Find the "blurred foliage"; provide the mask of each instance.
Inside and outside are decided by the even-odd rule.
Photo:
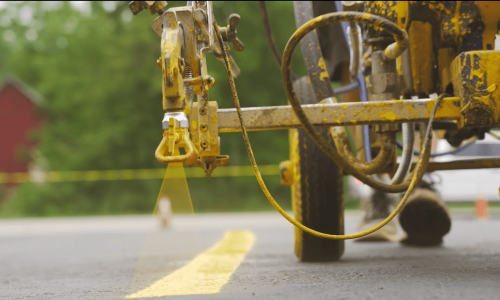
[[[161,107],[161,73],[155,62],[160,54],[160,39],[149,26],[155,17],[145,11],[134,17],[129,10],[126,2],[87,2],[88,9],[76,10],[69,2],[9,2],[0,12],[0,78],[8,74],[14,74],[42,95],[45,100],[40,108],[46,120],[40,138],[40,151],[53,171],[158,168],[165,167],[154,159],[154,151],[162,136],[161,122],[163,115]],[[145,213],[153,212],[161,180],[58,183],[20,185],[1,210],[0,214],[22,216]],[[214,11],[219,25],[226,25],[230,13],[239,13],[242,19],[238,27],[238,36],[246,45],[242,53],[231,52],[243,73],[236,81],[242,106],[285,105],[286,101],[280,72],[268,50],[261,20],[258,2],[240,2],[214,2]],[[254,177],[233,178],[189,179],[190,191],[196,211],[271,210]],[[288,158],[288,131],[249,133],[258,164],[276,164]],[[281,51],[295,29],[292,2],[268,2],[268,8],[277,44]],[[216,80],[216,86],[210,90],[210,99],[218,101],[221,108],[232,107],[232,98],[223,64],[210,55],[209,72]],[[240,133],[221,135],[221,153],[231,155],[231,165],[248,165],[249,162]],[[280,186],[278,176],[266,178],[272,193],[285,208],[290,208],[290,188]],[[301,75],[306,74],[298,48],[294,58],[294,73]],[[186,5],[175,1],[169,3],[169,7]]]

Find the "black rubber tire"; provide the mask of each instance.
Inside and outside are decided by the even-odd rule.
[[[343,201],[343,179],[341,169],[317,146],[303,129],[292,129],[290,133],[290,157],[293,165],[294,181],[292,188],[292,205],[295,219],[310,228],[324,233],[335,234],[344,234]],[[299,260],[306,262],[334,261],[339,259],[344,251],[344,240],[329,240],[316,237],[295,228],[295,253]],[[300,102],[304,104],[313,104],[317,103],[307,76],[295,81],[295,89]],[[322,133],[330,142],[332,137],[328,137],[328,128],[323,128]]]

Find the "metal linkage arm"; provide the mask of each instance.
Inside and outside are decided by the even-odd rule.
[[[359,102],[351,103],[320,104],[306,105],[302,106],[314,126],[337,126],[391,123],[418,122],[429,120],[436,99],[420,99],[416,100],[384,101],[363,103]],[[291,106],[274,106],[270,107],[264,107],[242,108],[244,125],[248,131],[255,131],[285,129],[298,128],[302,127]],[[434,121],[453,120],[460,119],[460,100],[457,96],[442,99]],[[224,133],[241,131],[236,109],[219,109],[217,113],[219,133]]]

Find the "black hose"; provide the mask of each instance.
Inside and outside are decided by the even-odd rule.
[[[271,26],[268,13],[267,8],[265,1],[259,1],[260,8],[261,12],[261,18],[263,23],[264,29],[265,34],[268,45],[268,46],[275,61],[281,70],[281,57],[278,51],[273,37],[272,32]],[[292,72],[292,77],[293,81],[297,80],[299,78],[294,74]]]

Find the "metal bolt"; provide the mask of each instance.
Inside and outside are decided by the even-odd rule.
[[[169,128],[169,124],[168,123],[171,118],[175,119],[178,123],[178,126],[181,128],[188,128],[188,120],[184,112],[174,112],[172,113],[165,113],[163,121],[162,120],[163,129],[165,129]]]
[[[208,127],[206,123],[202,123],[200,127],[201,130],[203,131],[207,131]]]
[[[204,107],[200,108],[199,111],[200,115],[205,115],[207,113],[207,109]]]

